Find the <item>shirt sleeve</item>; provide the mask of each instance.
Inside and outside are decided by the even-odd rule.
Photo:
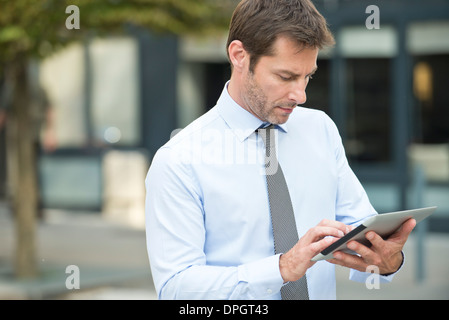
[[[336,212],[337,220],[349,225],[358,226],[364,219],[377,214],[376,210],[372,206],[366,193],[360,182],[350,167],[346,157],[345,151],[337,128],[333,122],[329,119],[329,129],[337,163],[338,187],[336,203]],[[371,279],[373,273],[369,272],[362,272],[350,269],[349,279],[358,282],[365,282]],[[395,275],[402,267],[402,265],[395,273],[385,276],[380,275],[378,279],[380,283],[388,283],[392,281]]]
[[[207,264],[204,248],[206,233],[204,222],[205,216],[203,210],[201,190],[193,175],[189,166],[183,164],[170,148],[163,148],[158,151],[154,158],[146,179],[146,224],[147,246],[153,279],[159,299],[267,299],[275,293],[279,291],[283,283],[279,268],[279,256],[275,255],[249,263],[236,266],[213,266]]]
[[[328,117],[329,124],[328,127],[330,138],[334,152],[336,161],[337,179],[336,212],[336,216],[337,220],[349,225],[358,225],[362,221],[370,216],[378,214],[371,204],[367,195],[362,185],[350,167],[346,157],[346,155],[342,141],[337,128],[333,121]]]

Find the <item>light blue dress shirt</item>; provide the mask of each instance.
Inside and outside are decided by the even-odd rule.
[[[279,255],[275,255],[274,250],[264,164],[264,143],[254,132],[264,123],[235,103],[228,93],[227,84],[215,107],[189,125],[158,150],[154,157],[146,179],[146,223],[147,245],[153,280],[160,299],[280,299],[280,289],[283,284],[279,269]],[[347,224],[356,225],[369,216],[377,214],[358,180],[348,165],[343,146],[336,126],[326,114],[320,111],[297,107],[286,124],[278,126],[276,141],[278,160],[283,170],[292,200],[299,238],[323,219],[337,220]],[[336,299],[335,266],[325,261],[319,261],[307,271],[307,276],[310,299]],[[363,282],[368,274],[351,270],[350,279]],[[381,277],[383,281],[391,281],[393,276]]]

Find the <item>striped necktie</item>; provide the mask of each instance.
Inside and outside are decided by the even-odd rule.
[[[299,240],[295,220],[292,204],[285,178],[276,156],[275,135],[274,125],[272,124],[266,128],[257,130],[258,134],[262,137],[265,145],[265,169],[272,225],[273,232],[275,253],[285,253],[291,249]],[[289,282],[281,288],[281,295],[283,300],[309,300],[306,275],[294,282]]]

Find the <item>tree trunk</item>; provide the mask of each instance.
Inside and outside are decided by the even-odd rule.
[[[7,132],[8,176],[11,200],[11,205],[16,227],[15,270],[16,276],[20,278],[31,278],[37,276],[36,249],[36,228],[37,188],[36,159],[33,135],[33,125],[29,108],[29,90],[27,72],[27,59],[18,59],[8,67],[6,80],[11,82],[13,88],[11,105],[9,109],[7,123]]]

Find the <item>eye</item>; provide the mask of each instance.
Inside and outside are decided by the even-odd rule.
[[[285,77],[281,75],[279,75],[279,78],[283,81],[287,82],[292,80],[292,77]]]

